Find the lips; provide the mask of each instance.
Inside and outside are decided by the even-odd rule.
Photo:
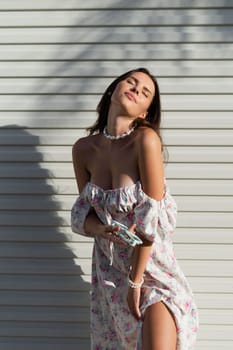
[[[131,92],[126,92],[125,94],[128,98],[130,100],[136,103],[136,99],[134,95],[135,94],[129,93]]]

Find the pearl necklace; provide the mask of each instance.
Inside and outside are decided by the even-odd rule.
[[[129,135],[135,130],[135,126],[131,128],[127,131],[119,135],[115,135],[117,136],[109,134],[107,130],[107,129],[106,125],[103,131],[103,135],[107,138],[113,140],[117,140],[123,138],[124,138]]]

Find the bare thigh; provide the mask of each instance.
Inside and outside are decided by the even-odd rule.
[[[176,350],[177,334],[176,330],[176,326],[173,315],[166,305],[162,302],[157,302],[146,309],[143,325],[142,336],[143,350]]]

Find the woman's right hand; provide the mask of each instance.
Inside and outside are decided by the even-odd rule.
[[[98,236],[107,239],[112,242],[115,243],[124,245],[128,246],[128,244],[121,239],[117,234],[117,233],[120,229],[120,227],[116,225],[105,225],[103,224],[98,226],[98,229],[96,229],[96,236]]]
[[[93,209],[88,215],[86,218],[84,225],[84,230],[88,236],[93,237],[100,237],[108,240],[115,243],[125,245],[129,245],[126,243],[121,239],[117,236],[117,232],[120,230],[119,226],[113,225],[106,225],[101,222],[96,213],[95,213]]]

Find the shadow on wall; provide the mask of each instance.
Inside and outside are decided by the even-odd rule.
[[[78,111],[94,111],[100,95],[112,78],[125,71],[142,65],[147,67],[157,76],[179,77],[183,75],[194,76],[199,74],[199,65],[205,69],[206,55],[211,58],[219,60],[223,55],[220,50],[214,50],[214,45],[219,46],[223,40],[228,41],[232,33],[229,25],[231,21],[227,13],[227,9],[220,10],[215,8],[205,9],[198,9],[195,1],[188,1],[185,8],[166,8],[162,0],[156,2],[156,6],[144,11],[140,10],[141,2],[134,1],[132,8],[125,9],[125,1],[114,2],[114,10],[106,9],[96,11],[77,11],[77,17],[72,16],[70,25],[64,28],[63,36],[56,39],[58,43],[46,63],[49,67],[42,78],[38,79],[35,91],[40,91],[41,95],[36,102],[37,107],[46,111],[58,110],[74,114]],[[84,126],[90,126],[94,120],[90,118]],[[210,50],[211,54],[208,54],[208,44],[211,44]],[[203,47],[200,43],[206,44],[207,48]],[[106,77],[103,83],[101,77]],[[48,94],[45,99],[43,94]],[[196,59],[202,61],[197,63]]]
[[[52,185],[53,174],[39,164],[43,161],[43,155],[35,149],[39,142],[38,137],[33,135],[26,130],[16,125],[8,125],[0,129],[0,141],[1,145],[0,158],[0,243],[0,269],[1,277],[0,294],[1,302],[0,311],[7,315],[7,322],[1,321],[2,326],[1,337],[10,337],[12,342],[19,337],[25,345],[32,339],[36,342],[50,339],[58,342],[59,349],[63,349],[62,345],[64,341],[64,350],[69,343],[69,337],[73,344],[80,345],[80,338],[84,338],[88,344],[89,332],[89,283],[85,282],[82,277],[83,272],[78,264],[78,257],[72,251],[71,232],[65,219],[58,215],[62,210],[61,205],[54,197],[55,192]],[[69,241],[70,246],[65,242]]]

